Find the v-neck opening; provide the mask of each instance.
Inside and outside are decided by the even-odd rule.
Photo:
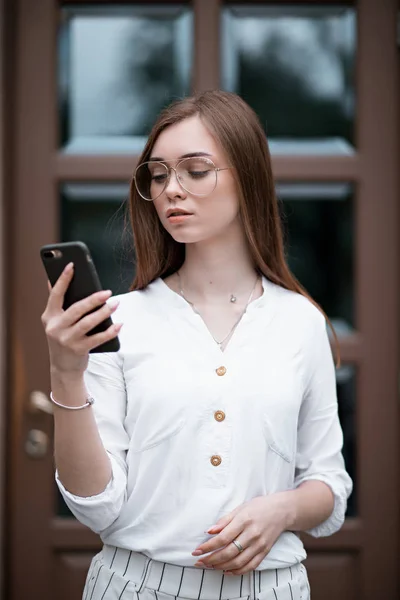
[[[193,309],[189,302],[182,297],[179,293],[175,291],[161,278],[152,283],[160,285],[174,302],[175,306],[181,310],[184,310],[186,314],[191,315],[192,322],[200,320],[201,326],[211,343],[210,345],[215,349],[216,356],[222,357],[226,357],[230,349],[238,337],[240,329],[244,319],[249,317],[254,310],[265,305],[267,298],[267,294],[272,290],[268,289],[270,282],[263,274],[261,280],[263,292],[259,297],[250,302],[232,334],[232,336],[223,350],[215,339],[206,323],[201,315]]]

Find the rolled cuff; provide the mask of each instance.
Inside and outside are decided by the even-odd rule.
[[[352,485],[350,480],[349,489],[347,489],[342,485],[333,483],[331,478],[322,475],[310,475],[310,476],[303,478],[298,482],[296,482],[296,488],[301,483],[312,480],[316,481],[320,481],[326,484],[332,491],[334,498],[334,507],[330,516],[323,522],[317,526],[305,532],[316,538],[329,536],[337,532],[342,526],[345,520],[345,515],[347,507],[347,499],[351,492]]]
[[[126,500],[126,486],[127,482],[126,475],[114,457],[109,454],[112,470],[112,475],[111,479],[104,490],[95,496],[83,497],[72,494],[65,488],[56,471],[55,478],[58,487],[66,504],[76,518],[82,523],[87,526],[96,533],[100,533],[107,528],[117,519]]]

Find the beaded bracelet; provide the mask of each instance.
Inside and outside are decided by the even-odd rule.
[[[84,408],[88,407],[94,404],[94,398],[90,396],[88,396],[86,400],[87,400],[86,403],[80,406],[70,406],[64,405],[56,401],[53,396],[52,392],[50,392],[50,398],[53,403],[59,407],[62,408],[69,410],[80,410]]]

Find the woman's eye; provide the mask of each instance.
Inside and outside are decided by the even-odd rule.
[[[190,177],[194,178],[198,178],[205,177],[209,172],[209,170],[205,170],[203,171],[189,171],[189,173]]]
[[[166,174],[162,174],[158,175],[153,175],[151,179],[153,181],[156,183],[161,183],[165,182],[165,180],[167,176]]]

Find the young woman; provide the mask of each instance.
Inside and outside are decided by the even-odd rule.
[[[140,598],[210,600],[238,599],[305,600],[309,598],[307,574],[302,562],[307,557],[298,533],[305,530],[315,537],[331,535],[342,526],[351,485],[342,457],[342,433],[338,418],[334,367],[324,315],[291,274],[286,263],[267,141],[254,112],[238,96],[216,90],[177,102],[163,111],[151,133],[131,183],[130,208],[137,260],[136,276],[130,292],[112,300],[110,291],[99,292],[62,312],[63,297],[73,275],[73,265],[68,266],[52,290],[43,317],[50,351],[52,398],[54,402],[56,479],[66,502],[78,519],[100,534],[105,547],[92,561],[83,596],[87,600]],[[88,355],[89,350],[119,334],[122,347],[118,353]],[[87,337],[88,330],[112,313],[115,324],[105,333]]]

